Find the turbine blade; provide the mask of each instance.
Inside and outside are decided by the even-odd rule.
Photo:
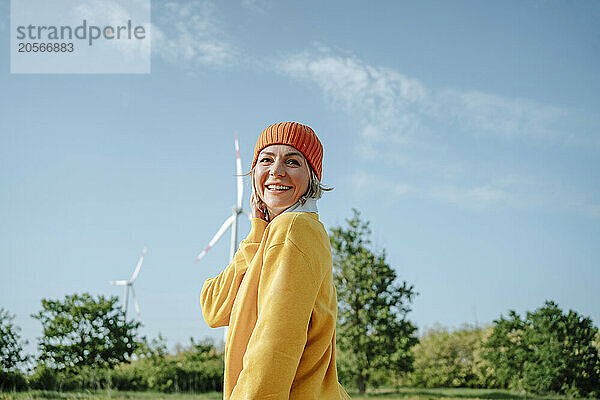
[[[233,215],[228,218],[227,219],[223,224],[209,243],[207,247],[198,255],[195,261],[197,263],[208,251],[218,240],[234,221],[235,217],[235,215]]]
[[[234,214],[234,222],[232,225],[231,233],[230,252],[230,262],[232,262],[234,256],[237,249],[237,221],[238,213]]]
[[[240,209],[242,208],[243,192],[243,186],[242,167],[240,155],[239,150],[239,144],[237,132],[235,134],[235,139],[236,161],[237,183],[237,208]]]
[[[140,271],[143,260],[146,253],[147,249],[148,248],[144,247],[142,254],[131,277],[129,281],[130,282],[132,283],[137,277]]]
[[[132,297],[133,299],[134,305],[137,313],[138,319],[140,316],[140,311],[139,306],[135,293],[133,286],[131,286]]]
[[[109,284],[114,285],[127,285],[128,283],[128,281],[124,280],[120,280],[116,281],[109,281]]]

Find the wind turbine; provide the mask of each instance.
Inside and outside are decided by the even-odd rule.
[[[195,261],[197,263],[202,258],[203,258],[230,226],[232,227],[231,233],[230,254],[230,262],[232,261],[237,247],[237,239],[238,217],[242,214],[246,215],[251,221],[251,216],[242,209],[243,193],[242,167],[239,150],[239,144],[237,132],[235,134],[236,165],[237,177],[237,206],[232,206],[232,215],[228,217],[211,240],[207,246],[197,257]]]
[[[128,305],[129,291],[131,289],[134,305],[139,319],[140,315],[139,305],[136,298],[134,289],[133,284],[135,280],[139,274],[144,257],[148,248],[144,247],[141,257],[139,259],[135,269],[132,275],[129,280],[124,280],[112,281],[108,282],[112,285],[125,286],[125,297],[124,302],[123,311],[126,317]]]

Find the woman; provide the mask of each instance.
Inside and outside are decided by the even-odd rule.
[[[335,358],[335,328],[337,313],[337,301],[332,279],[332,266],[330,244],[326,231],[318,218],[316,202],[325,188],[320,184],[322,168],[322,145],[310,127],[294,122],[285,122],[269,126],[260,135],[255,147],[251,173],[253,188],[251,199],[252,225],[248,237],[242,241],[232,263],[216,277],[206,281],[201,292],[201,303],[204,319],[210,327],[229,326],[225,351],[224,399],[303,399],[350,399],[338,382]]]

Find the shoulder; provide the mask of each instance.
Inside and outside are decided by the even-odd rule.
[[[318,237],[327,237],[327,234],[323,225],[318,219],[317,214],[304,212],[289,212],[277,216],[273,221],[268,224],[267,228],[271,236],[283,237],[287,239],[290,238],[297,238],[300,236],[308,236],[314,239]]]
[[[308,258],[318,263],[324,263],[330,265],[331,255],[329,238],[322,223],[318,220],[318,216],[314,213],[298,212],[291,212],[282,214],[276,217],[268,226],[270,241],[270,245],[282,244],[286,242],[290,242],[296,247]]]

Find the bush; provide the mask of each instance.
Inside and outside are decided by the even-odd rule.
[[[57,372],[57,384],[59,392],[60,391],[100,390],[110,388],[110,378],[111,370],[104,368],[97,368],[86,366]]]
[[[122,364],[111,372],[112,387],[121,390],[155,390],[163,392],[196,392],[223,391],[224,365],[223,354],[210,342],[203,342],[197,343],[192,340],[190,346],[182,349],[175,355],[167,354],[165,340],[160,337],[151,341],[144,338],[137,353],[138,359],[130,364]]]
[[[142,391],[148,389],[148,383],[147,378],[144,374],[144,370],[141,366],[131,365],[123,365],[115,367],[111,372],[110,379],[111,377],[111,388],[123,391]]]
[[[166,360],[154,369],[154,373],[149,382],[149,388],[158,390],[164,392],[195,392],[222,391],[223,379],[223,372],[222,367],[219,363],[211,362],[207,362],[202,365],[185,365],[175,360]]]
[[[0,370],[0,391],[22,391],[27,390],[27,382],[25,376],[21,373],[17,371],[6,371]]]
[[[464,326],[460,329],[450,330],[441,326],[435,326],[420,338],[420,342],[413,348],[415,360],[413,372],[408,374],[403,383],[413,386],[428,387],[468,387],[477,388],[498,386],[490,365],[481,356],[483,339],[491,333],[491,328],[484,328]]]
[[[564,314],[555,302],[547,301],[544,306],[534,312],[528,312],[524,320],[515,312],[511,310],[507,319],[502,317],[494,322],[493,332],[485,343],[486,350],[485,357],[494,367],[501,385],[515,389],[520,389],[539,394],[554,392],[576,397],[583,396],[600,396],[600,356],[595,342],[598,336],[598,330],[589,318],[582,317],[572,310],[568,314]]]
[[[153,390],[165,392],[196,392],[223,391],[224,367],[223,354],[210,342],[197,343],[193,341],[189,347],[180,351],[175,355],[167,354],[165,341],[160,337],[149,342],[144,338],[136,353],[137,359],[130,363],[123,363],[112,369],[86,366],[57,370],[42,364],[38,365],[29,379],[29,384],[32,389],[45,390],[73,391],[115,389],[123,391],[134,391]]]
[[[28,381],[29,387],[32,389],[53,391],[57,389],[57,375],[55,371],[48,367],[44,365],[38,365],[31,376],[29,376]]]
[[[354,359],[356,356],[351,352],[344,352],[338,348],[336,351],[336,360],[338,376],[338,380],[343,387],[349,389],[357,389],[356,380],[356,373],[354,369]]]

